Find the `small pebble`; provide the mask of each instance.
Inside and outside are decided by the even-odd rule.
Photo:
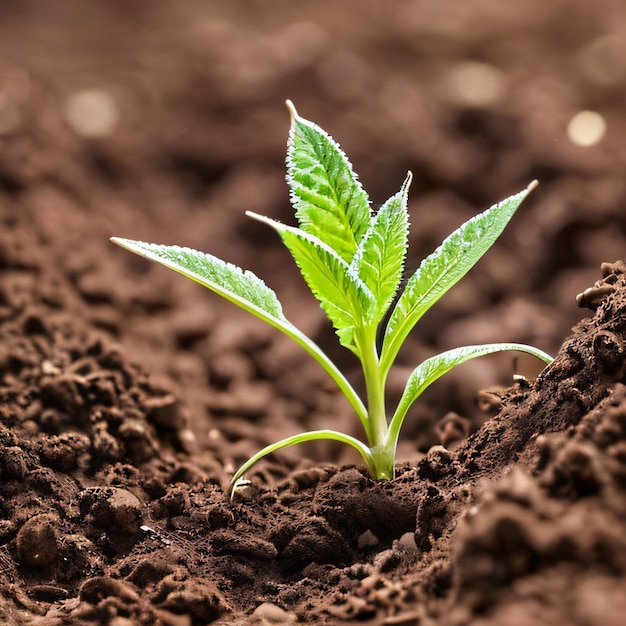
[[[361,550],[377,546],[379,544],[379,540],[376,536],[372,531],[368,529],[359,536],[357,542],[357,547]]]
[[[285,610],[276,605],[269,602],[264,602],[257,607],[252,614],[250,623],[266,626],[277,624],[288,625],[296,623],[296,615]]]
[[[57,530],[59,521],[56,516],[49,514],[37,515],[26,521],[17,534],[16,541],[17,552],[20,559],[25,563],[34,567],[42,568],[51,565],[57,558],[59,553],[58,548],[58,535]]]

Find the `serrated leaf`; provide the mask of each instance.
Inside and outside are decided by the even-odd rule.
[[[111,241],[139,255],[156,262],[191,279],[237,305],[286,334],[311,355],[331,377],[348,400],[358,416],[367,434],[369,430],[367,410],[356,392],[337,367],[317,345],[286,319],[282,311],[282,307],[274,291],[254,274],[211,255],[187,248],[154,244],[114,237]]]
[[[292,104],[288,101],[292,119],[289,137],[287,160],[287,179],[291,192],[291,199],[301,229],[322,241],[339,255],[345,262],[350,263],[355,252],[370,223],[369,199],[357,178],[348,159],[337,143],[317,125],[300,117]]]
[[[248,215],[273,227],[279,234],[292,255],[310,289],[321,305],[334,327],[342,345],[359,354],[354,339],[354,332],[361,327],[364,313],[372,308],[375,300],[368,288],[351,270],[349,265],[332,249],[313,235],[302,230],[288,226],[266,217],[248,211]]]
[[[390,423],[389,438],[397,438],[400,428],[409,408],[429,385],[455,367],[471,359],[503,351],[512,351],[523,352],[534,356],[549,364],[553,358],[546,353],[529,345],[513,343],[495,343],[489,344],[468,346],[452,349],[432,357],[421,363],[410,375],[395,413]]]
[[[384,373],[388,371],[407,335],[426,311],[469,271],[497,239],[523,200],[534,187],[534,183],[525,190],[497,204],[466,222],[449,236],[433,253],[423,260],[420,266],[410,279],[392,312],[385,331],[381,360]]]
[[[287,322],[282,311],[282,307],[274,291],[266,285],[264,281],[251,272],[206,253],[184,247],[153,244],[119,238],[112,238],[113,242],[151,260],[155,261],[199,283],[232,302],[257,315],[269,316],[280,322]]]
[[[373,218],[370,227],[361,241],[351,264],[353,270],[367,286],[376,299],[373,321],[377,323],[381,320],[391,303],[401,281],[408,244],[409,219],[408,214],[408,190],[413,175],[409,172],[401,190],[387,201]]]

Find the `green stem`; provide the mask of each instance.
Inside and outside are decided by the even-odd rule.
[[[367,409],[354,389],[335,364],[321,349],[317,344],[316,344],[297,328],[290,323],[277,323],[271,316],[261,316],[258,312],[256,315],[288,336],[292,339],[311,355],[333,380],[346,398],[359,418],[368,438],[369,436],[369,425]]]
[[[389,479],[393,477],[394,467],[393,451],[389,451],[387,444],[388,425],[385,404],[385,376],[380,367],[380,362],[376,344],[376,328],[366,330],[359,339],[359,350],[366,387],[369,422],[368,443],[372,453],[372,466],[370,471],[375,479]]]

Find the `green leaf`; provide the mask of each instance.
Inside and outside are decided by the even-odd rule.
[[[408,380],[404,391],[390,424],[388,436],[390,441],[397,439],[400,428],[409,408],[429,385],[456,366],[469,360],[486,355],[509,350],[527,353],[536,357],[547,363],[552,362],[552,357],[546,353],[529,345],[513,343],[495,343],[489,344],[468,346],[452,349],[432,357],[424,361],[413,371]]]
[[[374,295],[376,302],[373,322],[380,322],[391,303],[401,281],[408,244],[409,221],[408,216],[408,191],[413,175],[409,172],[401,190],[384,204],[372,220],[370,227],[361,241],[351,264],[354,271]]]
[[[282,307],[274,291],[252,272],[243,270],[239,267],[208,254],[184,247],[159,245],[119,238],[111,238],[113,242],[142,256],[159,263],[201,284],[241,307],[262,318],[271,317],[275,322],[288,323],[282,311]]]
[[[266,456],[283,448],[301,443],[317,440],[335,440],[349,445],[356,449],[367,464],[371,472],[373,472],[372,459],[372,452],[366,445],[354,437],[332,430],[325,430],[311,431],[291,436],[269,445],[262,449],[249,459],[236,471],[231,480],[229,485],[228,490],[232,492],[238,482],[249,469]]]
[[[410,279],[392,312],[385,331],[381,356],[383,372],[388,372],[402,344],[409,333],[425,312],[468,272],[492,245],[504,229],[523,200],[537,183],[533,182],[527,189],[497,204],[466,222],[449,236],[432,254],[422,261],[420,266]]]
[[[352,406],[362,423],[366,433],[370,432],[367,412],[359,396],[336,366],[318,346],[285,318],[276,294],[262,280],[252,273],[211,255],[187,248],[154,244],[114,237],[111,241],[139,255],[156,262],[191,279],[244,309],[282,332],[295,341],[315,359],[335,382]]]
[[[247,211],[249,216],[269,225],[277,231],[292,255],[310,289],[320,303],[335,329],[342,345],[358,354],[354,333],[362,326],[362,320],[365,312],[371,309],[374,304],[373,296],[367,287],[351,270],[349,265],[332,249],[313,235],[302,230],[288,226],[266,217]]]
[[[300,117],[291,102],[287,101],[292,118],[289,138],[287,160],[287,179],[291,192],[292,203],[301,229],[319,239],[331,248],[349,264],[370,223],[369,199],[359,182],[348,159],[339,146],[329,135],[315,124]]]

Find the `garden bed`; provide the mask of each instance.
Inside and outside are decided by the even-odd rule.
[[[626,277],[621,259],[626,255],[624,78],[620,42],[605,24],[618,24],[625,10],[612,4],[531,3],[521,13],[482,1],[471,14],[391,10],[382,17],[370,2],[355,23],[351,2],[320,3],[313,15],[289,7],[270,15],[241,3],[188,3],[185,9],[138,3],[131,17],[112,2],[91,13],[70,0],[28,11],[3,4],[0,55],[0,359],[0,620],[8,624],[58,625],[341,623],[462,625],[620,624],[626,609],[626,358]],[[394,394],[422,358],[457,345],[495,341],[529,342],[557,356],[544,372],[534,361],[500,354],[465,365],[434,384],[408,418],[400,441],[395,481],[372,482],[351,451],[331,442],[285,449],[249,472],[250,483],[230,497],[225,489],[236,466],[269,442],[309,429],[330,427],[359,436],[358,420],[307,354],[196,285],[111,246],[109,235],[192,246],[254,270],[279,294],[292,321],[314,336],[359,385],[355,364],[341,350],[276,238],[243,216],[250,209],[290,222],[283,158],[288,123],[283,100],[292,98],[304,116],[320,122],[346,149],[370,194],[381,201],[396,191],[410,167],[416,177],[410,199],[411,251],[416,263],[460,223],[537,178],[541,182],[492,250],[420,325],[390,382]],[[563,130],[577,111],[592,107],[602,112],[611,130],[596,147],[574,146]],[[69,103],[88,90],[117,121],[94,136]],[[472,101],[455,80],[464,72],[489,71],[501,90],[495,101]],[[44,37],[50,55],[25,44],[25,33]],[[570,28],[558,30],[566,7]]]

